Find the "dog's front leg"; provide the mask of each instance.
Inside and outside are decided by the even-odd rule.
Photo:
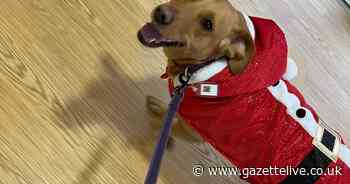
[[[172,136],[178,137],[179,138],[193,143],[197,143],[202,142],[202,140],[200,136],[190,127],[186,124],[182,118],[177,115],[175,119],[174,120],[172,130]],[[152,115],[157,117],[157,121],[153,125],[153,127],[157,128],[161,128],[163,124],[162,120],[163,120],[166,114],[167,108],[166,104],[159,99],[151,96],[148,96],[146,100],[146,104],[148,109],[152,114]],[[168,143],[168,147],[171,148],[174,142],[174,140],[171,136]]]

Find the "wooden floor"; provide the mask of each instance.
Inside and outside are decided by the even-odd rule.
[[[146,95],[154,95],[168,101],[165,82],[158,79],[164,68],[164,57],[160,50],[152,50],[144,48],[137,43],[136,34],[139,27],[148,19],[149,11],[162,0],[0,0],[0,184],[98,184],[142,184],[157,133],[149,124],[152,119],[147,115],[144,104]],[[232,0],[236,6],[250,15],[261,16],[275,19],[285,31],[289,42],[290,54],[299,64],[300,74],[295,82],[326,122],[343,134],[346,141],[350,142],[350,12],[340,0],[270,0],[266,1],[254,0]],[[174,151],[166,154],[159,184],[194,183],[212,184],[243,183],[236,177],[193,177],[191,165],[199,163],[209,166],[215,165],[220,166],[228,164],[207,145],[192,145],[178,140]]]

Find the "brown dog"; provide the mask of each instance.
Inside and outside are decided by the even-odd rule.
[[[164,47],[164,54],[168,57],[167,72],[170,77],[174,77],[185,69],[190,64],[201,64],[213,58],[218,58],[224,56],[229,58],[228,65],[233,74],[237,74],[243,71],[249,62],[254,53],[254,44],[253,39],[248,29],[246,20],[243,14],[235,9],[227,0],[171,0],[170,2],[162,4],[155,9],[152,14],[152,22],[144,27],[139,33],[139,38],[142,43],[150,47]],[[173,127],[173,135],[192,141],[196,141],[200,139],[185,123],[181,123],[181,118],[178,118]],[[153,97],[147,97],[147,106],[154,114],[161,118],[163,117],[166,110],[166,105],[161,101]]]
[[[194,128],[203,138],[235,165],[240,169],[273,167],[280,168],[290,167],[305,170],[309,174],[274,174],[249,176],[248,181],[257,184],[274,184],[281,183],[286,184],[303,183],[307,184],[350,183],[350,149],[342,141],[337,132],[319,122],[318,114],[305,100],[301,93],[289,81],[297,75],[297,66],[288,56],[288,49],[286,40],[283,32],[274,21],[256,17],[248,17],[233,8],[227,0],[172,0],[155,8],[152,17],[152,22],[145,25],[139,32],[138,37],[143,44],[150,47],[164,47],[164,51],[168,59],[167,74],[169,78],[169,89],[171,93],[182,80],[183,73],[190,73],[191,77],[178,111],[179,116],[173,130],[173,134],[190,141],[201,141],[199,137],[187,124]],[[163,117],[166,110],[164,103],[153,97],[147,97],[148,108],[159,117]],[[343,175],[313,175],[313,168],[328,169],[336,169],[336,167],[343,169]]]
[[[243,14],[233,8],[231,4],[226,0],[173,0],[157,7],[152,14],[152,27],[162,35],[162,38],[158,38],[159,43],[151,42],[142,36],[143,43],[153,47],[165,46],[160,43],[165,40],[170,44],[175,43],[179,45],[164,47],[164,51],[169,60],[168,65],[170,74],[174,76],[181,71],[189,64],[197,64],[214,57],[223,56],[230,58],[229,65],[233,73],[237,74],[242,71],[249,61],[254,52],[254,44],[245,21]]]

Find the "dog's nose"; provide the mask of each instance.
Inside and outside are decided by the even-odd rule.
[[[154,11],[153,18],[156,23],[162,25],[168,25],[172,23],[175,17],[175,13],[169,6],[163,5],[159,5]]]

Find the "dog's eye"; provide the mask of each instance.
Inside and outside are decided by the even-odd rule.
[[[213,31],[214,27],[212,19],[208,18],[205,18],[201,19],[200,23],[202,28],[206,31],[211,32]]]

